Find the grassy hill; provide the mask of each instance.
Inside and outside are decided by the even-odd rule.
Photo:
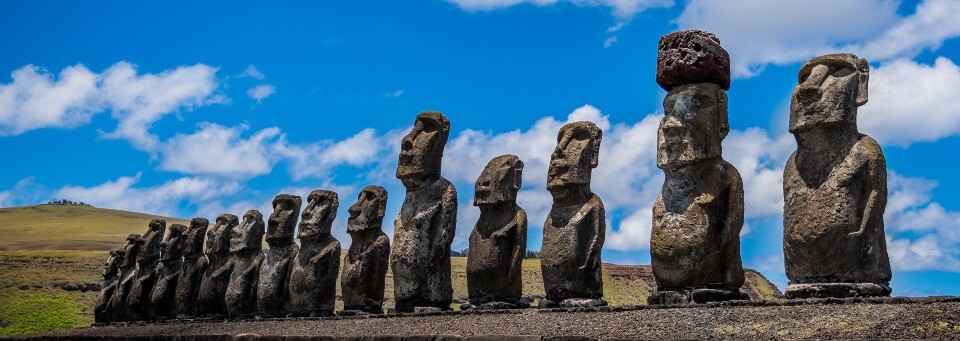
[[[173,223],[190,224],[185,220],[132,212],[83,206],[63,205],[38,205],[8,208],[0,208],[0,244],[0,250],[92,250],[107,251],[124,246],[126,236],[132,233],[143,234],[147,229],[148,223],[155,218],[166,219],[168,226]]]
[[[145,214],[89,207],[41,205],[0,209],[0,257],[0,336],[46,331],[89,325],[92,321],[92,307],[98,295],[96,288],[102,283],[100,275],[108,250],[122,246],[125,236],[130,233],[143,233],[153,216]],[[655,285],[650,267],[603,264],[605,298],[613,305],[646,305],[646,297]],[[753,299],[769,299],[780,295],[780,291],[760,274],[747,269],[744,289]],[[544,296],[539,260],[531,259],[523,262],[524,295],[534,297]],[[455,299],[466,299],[466,257],[452,257],[452,277]],[[385,307],[392,307],[393,286],[392,275],[387,271]],[[168,223],[187,223],[181,219],[166,218]]]

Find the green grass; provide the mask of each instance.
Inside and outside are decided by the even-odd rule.
[[[60,296],[50,296],[38,295],[25,298],[12,299],[0,305],[0,335],[20,335],[53,331],[81,326],[85,324],[80,321],[81,313],[80,304],[72,299]]]
[[[148,223],[153,219],[158,218],[166,219],[168,226],[173,223],[188,224],[185,220],[124,211],[82,206],[56,205],[39,205],[8,208],[0,208],[0,246],[0,250],[99,250],[106,251],[122,247],[128,234],[134,233],[141,234],[147,230]]]

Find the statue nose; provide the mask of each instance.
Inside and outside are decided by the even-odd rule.
[[[797,93],[797,100],[805,104],[813,102],[819,100],[822,95],[822,91],[817,87],[804,87],[799,89]]]
[[[675,117],[671,115],[670,117],[669,115],[661,126],[662,131],[668,136],[675,136],[680,135],[683,131],[683,127],[679,120]]]

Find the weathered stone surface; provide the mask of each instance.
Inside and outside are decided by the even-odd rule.
[[[355,310],[376,314],[383,313],[382,306],[384,298],[385,280],[390,252],[390,240],[382,230],[382,222],[384,217],[387,199],[387,192],[382,186],[367,186],[359,193],[357,202],[349,208],[350,216],[347,225],[347,232],[351,235],[352,241],[341,271],[341,279],[342,299],[344,303],[344,310]]]
[[[505,301],[517,303],[522,295],[521,263],[526,253],[527,227],[527,219],[526,212],[516,204],[517,195],[522,183],[523,162],[516,155],[503,155],[490,160],[476,182],[474,205],[480,208],[481,214],[470,236],[466,269],[468,294],[470,302],[475,305],[500,306],[495,302],[500,302],[510,306],[515,306]]]
[[[126,301],[132,284],[136,276],[136,267],[139,251],[143,244],[143,240],[139,234],[131,234],[126,238],[127,242],[124,248],[124,257],[119,266],[118,282],[110,299],[107,308],[107,317],[109,321],[113,322],[126,320]]]
[[[155,276],[156,280],[150,295],[148,311],[151,318],[176,318],[175,303],[175,297],[177,284],[182,266],[183,258],[183,251],[186,239],[185,231],[187,227],[180,224],[171,224],[169,231],[161,244],[160,263],[157,267]]]
[[[266,239],[269,246],[264,262],[260,270],[260,276],[257,289],[257,308],[258,314],[266,316],[277,316],[286,314],[286,307],[289,301],[289,280],[292,261],[299,250],[294,240],[296,227],[302,201],[298,195],[280,194],[275,197],[272,203],[274,210],[268,220]]]
[[[231,273],[225,294],[225,302],[228,314],[232,316],[244,316],[251,315],[256,311],[257,301],[257,290],[260,273],[260,269],[265,257],[262,251],[262,246],[265,229],[262,214],[256,210],[249,210],[244,214],[242,222],[235,228],[230,241]]]
[[[208,264],[202,278],[198,294],[198,313],[202,316],[223,316],[227,314],[227,310],[225,302],[225,295],[232,271],[230,249],[233,232],[239,223],[238,217],[231,214],[221,214],[217,219],[214,226],[207,231],[205,252]]]
[[[598,165],[602,131],[592,122],[580,121],[565,124],[558,133],[558,144],[552,155],[548,171],[547,188],[553,196],[553,205],[544,225],[541,267],[547,300],[556,304],[566,299],[579,298],[598,300],[598,304],[602,304],[603,288],[601,269],[601,251],[605,238],[605,211],[601,199],[590,190],[591,170]]]
[[[728,53],[721,46],[718,38],[711,33],[697,30],[689,30],[676,32],[662,36],[659,42],[656,79],[658,84],[667,91],[684,84],[705,83],[713,83],[725,90],[729,89],[730,83],[730,59]]]
[[[207,260],[204,254],[204,238],[207,232],[209,221],[204,218],[193,218],[185,234],[183,257],[175,295],[175,308],[178,318],[186,318],[196,316],[198,307],[198,294],[202,279],[208,265]]]
[[[315,190],[309,194],[299,225],[300,248],[293,261],[291,271],[289,288],[290,296],[290,312],[296,316],[319,315],[330,315],[335,308],[336,284],[340,263],[341,246],[338,240],[331,235],[331,229],[339,205],[338,196],[335,192],[324,190]]]
[[[109,302],[118,285],[120,273],[120,266],[123,262],[125,252],[122,248],[118,250],[111,251],[105,265],[102,275],[104,281],[99,295],[94,308],[94,314],[95,322],[100,323],[110,322]]]
[[[139,252],[135,274],[135,277],[130,287],[130,292],[127,297],[126,308],[126,316],[128,320],[141,320],[149,318],[150,295],[157,280],[156,270],[160,260],[161,246],[166,228],[166,221],[158,218],[150,222],[148,230],[142,237],[144,243]]]
[[[798,148],[788,160],[784,170],[784,247],[786,271],[790,283],[785,293],[788,298],[809,297],[888,296],[891,271],[886,247],[883,216],[887,199],[885,158],[879,144],[869,136],[859,133],[856,123],[857,108],[866,103],[869,68],[867,61],[851,54],[834,54],[813,58],[802,66],[792,99],[789,131],[795,136]]]
[[[399,215],[395,221],[395,232],[394,243],[390,259],[393,274],[396,311],[409,313],[419,307],[435,307],[448,311],[452,302],[452,292],[450,250],[456,227],[457,195],[455,187],[441,176],[441,159],[450,129],[450,122],[439,112],[423,112],[417,116],[414,128],[403,138],[396,175],[406,187],[406,194]]]
[[[659,125],[657,164],[665,173],[665,181],[653,208],[653,223],[650,247],[653,272],[660,292],[651,293],[648,303],[678,304],[674,296],[686,296],[686,302],[739,299],[744,277],[740,254],[740,234],[744,215],[742,180],[736,168],[722,158],[721,142],[729,131],[726,93],[720,86],[710,83],[697,83],[678,86],[669,91],[664,101],[664,117]]]

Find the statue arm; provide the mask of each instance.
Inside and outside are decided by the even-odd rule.
[[[522,208],[518,208],[517,217],[514,224],[510,224],[516,229],[514,250],[510,273],[514,273],[517,267],[522,267],[522,261],[525,257],[527,240],[527,217],[525,212]]]
[[[443,249],[449,249],[455,234],[457,215],[457,193],[455,187],[450,183],[442,197],[440,205],[440,210],[438,219],[439,225],[434,227],[437,232],[437,238],[434,244],[435,248],[434,253],[434,257],[450,257],[449,252],[442,252]]]
[[[869,229],[881,226],[884,212],[886,205],[887,192],[886,173],[886,164],[882,152],[878,152],[879,157],[868,162],[866,173],[865,186],[869,194],[863,209],[861,223],[858,230],[849,234],[852,237],[857,237],[862,235]],[[868,235],[874,235],[869,232]]]
[[[730,171],[730,182],[727,192],[727,210],[723,225],[722,240],[724,244],[722,248],[724,254],[723,258],[724,262],[727,266],[725,277],[727,283],[742,285],[744,278],[740,249],[740,234],[744,221],[744,193],[742,181],[738,171],[731,165],[727,165]]]
[[[591,220],[593,236],[590,242],[587,255],[584,260],[585,262],[580,268],[585,268],[591,265],[590,262],[595,259],[599,260],[602,249],[605,239],[605,210],[602,203],[598,197],[594,196],[594,199],[590,200],[595,202],[590,209]]]

